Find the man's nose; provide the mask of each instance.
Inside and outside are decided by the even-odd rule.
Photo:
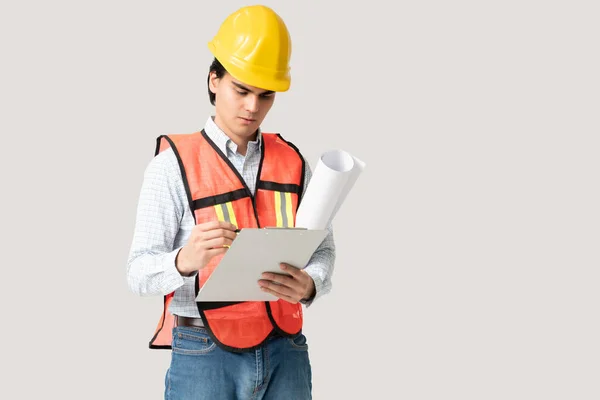
[[[252,95],[248,95],[247,97],[246,95],[246,100],[245,107],[246,105],[246,110],[251,113],[255,113],[258,112],[259,108],[259,101],[258,96]]]

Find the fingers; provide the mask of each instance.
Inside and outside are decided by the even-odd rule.
[[[231,231],[235,231],[237,228],[237,226],[228,222],[224,221],[220,221],[214,220],[216,221],[210,221],[205,223],[197,224],[194,229],[202,232],[206,232],[211,231],[217,229],[223,229]]]
[[[281,285],[291,288],[297,291],[301,285],[301,282],[298,282],[295,278],[288,276],[280,274],[272,273],[262,273],[263,282],[274,282]]]
[[[203,241],[202,246],[203,247],[207,249],[218,248],[226,247],[230,247],[233,241],[233,240],[227,237],[226,237],[220,236],[222,237],[217,237],[213,239]]]
[[[206,252],[209,260],[218,255],[223,254],[229,249],[225,247],[216,247],[218,248],[211,249]]]
[[[262,274],[262,279],[257,282],[260,284],[262,290],[273,294],[280,298],[290,301],[297,302],[302,298],[302,294],[306,291],[307,282],[305,282],[303,275],[299,280],[292,276],[288,276],[280,274],[267,272]]]
[[[262,280],[258,282],[262,291],[270,293],[277,297],[287,301],[291,303],[297,303],[300,298],[299,294],[297,293],[289,287],[284,285],[279,285],[275,283],[267,281]]]
[[[237,237],[237,234],[233,231],[228,229],[222,228],[217,228],[207,231],[203,231],[200,233],[200,237],[204,240],[209,240],[223,237],[228,239],[233,240]]]
[[[261,287],[261,290],[265,292],[270,293],[281,299],[289,302],[293,304],[296,304],[299,300],[294,297],[291,297],[281,293],[273,290],[267,287]]]
[[[232,241],[237,237],[235,230],[237,227],[229,222],[221,221],[211,221],[205,223],[199,224],[194,227],[193,236],[193,241],[202,248],[210,248],[215,247],[230,246]],[[228,240],[218,241],[224,238]]]
[[[303,272],[302,270],[285,263],[280,263],[280,268],[284,271],[288,273],[297,279],[301,279],[303,276]]]

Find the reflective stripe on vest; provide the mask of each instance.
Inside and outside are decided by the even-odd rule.
[[[242,178],[226,157],[203,131],[189,134],[162,135],[157,138],[156,155],[168,148],[172,148],[178,160],[190,208],[197,224],[215,220],[231,222],[239,228],[276,227],[293,227],[304,183],[304,161],[297,148],[277,134],[262,133],[261,146],[261,155],[254,197]],[[237,352],[253,350],[265,342],[274,331],[285,336],[297,334],[302,328],[303,319],[301,303],[292,304],[283,300],[260,302],[218,302],[196,303],[205,326],[216,343],[224,349]],[[166,295],[164,309],[150,344],[150,348],[171,348],[174,319],[168,309],[173,293]],[[223,255],[216,256],[198,273],[196,283],[196,294],[217,266]]]

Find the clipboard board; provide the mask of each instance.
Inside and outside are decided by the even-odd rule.
[[[230,247],[204,284],[200,289],[196,298],[196,302],[213,301],[223,302],[236,301],[277,301],[277,297],[261,290],[258,282],[263,272],[286,273],[279,267],[279,263],[287,263],[298,268],[304,268],[327,234],[327,230],[316,230],[301,228],[245,228],[240,231]]]

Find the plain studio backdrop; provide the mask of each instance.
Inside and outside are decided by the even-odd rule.
[[[384,2],[267,1],[287,22],[293,42],[291,91],[279,95],[262,129],[279,132],[299,147],[313,168],[323,151],[342,148],[368,164],[334,221],[337,255],[332,292],[305,311],[305,329],[310,347],[315,399],[600,399],[598,297],[599,238],[600,31],[597,1],[519,1],[493,2],[459,1]],[[163,306],[161,297],[141,298],[128,291],[125,274],[140,186],[158,135],[199,131],[213,110],[208,101],[206,79],[211,57],[206,45],[227,15],[247,3],[239,1],[4,2],[0,7],[2,174],[3,311],[2,330],[3,398],[161,399],[169,352],[147,349]]]

